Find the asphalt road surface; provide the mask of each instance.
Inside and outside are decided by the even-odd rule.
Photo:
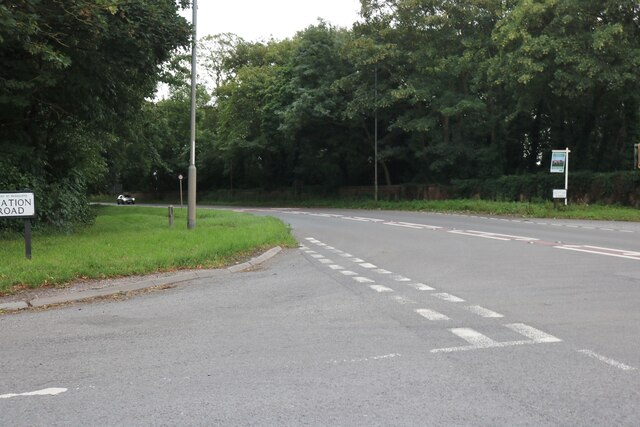
[[[399,212],[286,209],[240,209],[255,214],[276,216],[291,224],[301,248],[287,250],[257,270],[217,280],[202,280],[120,301],[86,304],[39,312],[0,316],[0,425],[330,425],[335,426],[528,425],[640,425],[640,224],[545,220],[513,220],[496,218]]]

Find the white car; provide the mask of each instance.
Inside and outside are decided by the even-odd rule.
[[[132,204],[130,205],[135,204],[135,198],[127,194],[123,195],[122,194],[117,197],[117,205]]]

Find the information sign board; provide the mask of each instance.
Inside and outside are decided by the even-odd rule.
[[[551,163],[550,172],[553,173],[564,173],[565,169],[567,154],[566,150],[559,151],[561,150],[553,150],[551,159]]]

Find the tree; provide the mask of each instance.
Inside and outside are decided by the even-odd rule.
[[[132,123],[144,99],[154,94],[161,67],[175,48],[188,42],[189,26],[177,13],[179,7],[187,6],[185,0],[177,4],[172,0],[111,0],[66,2],[55,0],[11,0],[0,5],[0,60],[3,65],[0,69],[0,166],[14,169],[15,173],[5,176],[0,185],[5,188],[22,188],[27,186],[35,190],[41,220],[60,225],[70,220],[87,218],[86,185],[97,179],[105,164],[100,155],[111,135],[124,123]]]

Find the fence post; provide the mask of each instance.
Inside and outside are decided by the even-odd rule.
[[[168,217],[169,227],[173,227],[174,221],[174,207],[171,205],[169,205],[168,210]]]

